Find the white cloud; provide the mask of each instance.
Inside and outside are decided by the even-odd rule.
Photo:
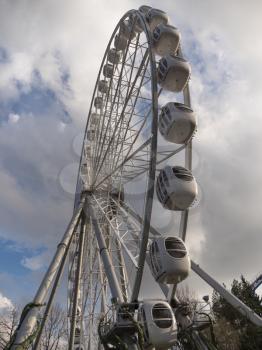
[[[21,261],[22,266],[23,266],[29,269],[29,270],[36,271],[46,266],[46,253],[45,253],[43,254],[42,254],[28,258],[29,257],[24,257]]]
[[[135,2],[118,1],[108,5],[106,1],[97,2],[93,0],[88,2],[82,0],[76,5],[69,1],[48,1],[44,3],[31,1],[22,1],[14,7],[7,2],[1,7],[0,26],[1,35],[0,46],[6,47],[11,53],[9,61],[0,69],[0,90],[4,99],[18,97],[17,87],[14,79],[20,79],[26,87],[33,79],[32,73],[37,69],[47,87],[54,89],[73,116],[74,120],[83,126],[83,118],[87,112],[88,105],[102,56],[110,36],[116,24],[123,14],[133,6]],[[61,83],[61,78],[63,71],[68,69],[70,74],[69,79],[71,95]]]
[[[7,237],[31,245],[53,246],[58,240],[71,215],[72,198],[60,190],[61,182],[65,190],[72,191],[72,164],[78,161],[75,152],[74,136],[83,130],[92,91],[103,53],[114,27],[125,11],[142,5],[140,1],[113,1],[109,6],[107,1],[56,1],[35,2],[22,0],[14,6],[12,2],[6,2],[1,6],[0,21],[0,45],[8,50],[9,57],[6,63],[0,65],[0,101],[5,103],[19,100],[21,94],[39,86],[33,74],[38,72],[42,79],[41,84],[53,91],[73,119],[72,125],[67,126],[62,122],[57,122],[57,110],[54,106],[44,114],[34,115],[26,114],[19,119],[16,113],[8,113],[10,122],[18,122],[19,129],[6,125],[0,129],[0,180],[2,191],[0,207],[0,220]],[[260,158],[262,147],[260,139],[262,126],[261,119],[261,68],[262,47],[260,25],[261,1],[252,1],[252,5],[244,1],[219,2],[182,0],[163,1],[162,8],[168,11],[172,23],[178,26],[182,33],[184,53],[193,64],[192,89],[192,100],[194,108],[198,112],[199,130],[193,145],[199,158],[195,173],[203,189],[203,200],[197,212],[190,219],[188,236],[190,249],[195,258],[222,280],[227,282],[241,273],[253,276],[261,261],[259,249],[261,245],[260,231],[261,223],[260,212],[262,191],[259,186],[262,173]],[[24,265],[34,270],[42,262],[39,257],[24,260]],[[149,1],[153,6],[160,7],[157,1]],[[169,212],[162,215],[168,222]],[[26,188],[25,177],[31,185]],[[21,173],[21,168],[30,170]]]
[[[66,124],[63,122],[59,122],[58,124],[58,128],[59,132],[62,132],[60,133],[64,132],[65,128],[66,128]]]
[[[31,115],[23,115],[15,128],[9,123],[3,124],[0,129],[0,143],[1,147],[0,158],[0,182],[3,189],[0,203],[1,231],[1,236],[7,239],[11,239],[28,247],[44,246],[51,247],[57,243],[70,219],[73,195],[68,195],[62,188],[59,181],[59,174],[66,165],[79,158],[72,152],[72,140],[76,132],[73,125],[64,129],[63,134],[57,130],[58,121],[52,116],[47,115],[37,118]]]
[[[13,308],[14,307],[12,301],[8,298],[2,295],[2,293],[0,293],[0,311],[4,309],[11,308]]]
[[[19,121],[20,117],[18,114],[10,113],[8,117],[8,120],[10,124],[15,124]]]

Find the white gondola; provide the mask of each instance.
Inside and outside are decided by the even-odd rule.
[[[149,12],[148,11],[152,9],[153,8],[147,5],[143,5],[139,7],[139,11],[143,14],[145,15]]]
[[[178,166],[170,167],[172,166],[167,166],[161,170],[158,176],[156,186],[156,190],[157,196],[161,204],[166,208],[170,210],[175,210],[179,211],[188,209],[193,203],[196,198],[198,192],[197,189],[197,184],[195,179],[190,171],[184,167]]]
[[[176,343],[177,339],[177,326],[175,318],[172,310],[170,306],[166,301],[158,300],[146,300],[139,306],[138,317],[138,322],[140,323],[143,330],[144,340],[145,349],[167,349]]]
[[[95,139],[95,129],[92,128],[92,129],[87,130],[87,136],[86,136],[89,141],[94,141]]]
[[[103,98],[101,96],[97,96],[96,98],[95,96],[94,103],[95,108],[100,109],[102,109],[103,105]]]
[[[127,48],[128,42],[128,40],[123,36],[119,34],[118,33],[115,37],[114,42],[115,49],[118,51],[123,51]]]
[[[180,92],[184,89],[188,82],[190,77],[191,72],[191,68],[188,62],[184,59],[180,57],[168,54],[159,61],[158,72],[158,81],[161,86],[165,89],[174,92]]]
[[[155,28],[153,32],[153,41],[154,49],[157,54],[161,56],[164,56],[168,54],[174,54],[177,52],[179,45],[181,37],[181,35],[177,28],[173,26],[166,24],[162,24],[162,23],[155,27]]]
[[[128,40],[131,40],[135,38],[136,34],[137,33],[133,30],[131,22],[128,20],[124,20],[126,21],[121,22],[119,32],[119,34],[123,37]]]
[[[167,14],[163,11],[158,9],[150,8],[146,14],[146,18],[149,25],[151,31],[153,32],[157,25],[161,24],[167,24],[168,22],[168,18]]]
[[[141,22],[140,18],[136,15],[131,14],[130,17],[130,22],[132,26],[134,31],[136,32],[134,33],[141,33],[144,29],[143,24]]]
[[[103,68],[103,75],[107,78],[112,78],[114,69],[113,65],[109,63],[107,63]]]
[[[108,82],[105,80],[100,80],[98,83],[98,91],[104,94],[106,94],[108,91]]]
[[[159,130],[161,134],[167,141],[172,142],[178,144],[183,144],[189,141],[195,133],[197,125],[196,116],[192,109],[185,105],[181,103],[175,102],[170,102],[161,108],[161,112],[159,118]]]
[[[182,281],[187,278],[191,267],[189,255],[184,243],[180,238],[176,237],[161,237],[153,240],[150,246],[149,253],[151,269],[156,280],[161,283],[176,284]]]
[[[99,114],[95,113],[92,113],[91,115],[90,122],[91,126],[95,126],[94,127],[98,124],[100,119]]]
[[[82,163],[80,167],[80,171],[81,177],[85,178],[88,174],[88,166],[86,162],[85,162],[83,163]]]
[[[113,64],[118,64],[120,62],[121,58],[121,51],[117,51],[115,48],[111,48],[108,53],[108,56],[107,57],[109,62]]]

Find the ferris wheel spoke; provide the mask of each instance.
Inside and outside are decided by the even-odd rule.
[[[129,54],[129,60],[126,61],[124,68],[125,74],[123,78],[126,79],[126,88],[125,86],[126,90],[127,88],[126,95],[128,95],[131,84],[133,72],[135,68],[135,65],[134,67],[137,51],[139,43],[139,35],[136,40],[136,44],[134,50],[135,51],[131,54]],[[130,59],[130,64],[129,62]],[[121,84],[122,86],[122,83]]]
[[[137,150],[130,155],[118,166],[108,175],[100,181],[97,185],[97,187],[101,185],[104,182],[110,177],[116,173],[116,172],[124,167],[124,165],[132,159],[140,152],[150,144],[151,138],[150,138],[140,146]],[[128,148],[131,149],[131,148],[132,147]]]
[[[116,116],[118,114],[119,102],[121,97],[121,88],[122,82],[126,73],[125,70],[126,61],[128,61],[127,57],[128,55],[128,50],[126,50],[125,55],[122,61],[122,66],[120,72],[118,67],[116,64],[116,71],[118,72],[118,76],[114,74],[111,80],[112,84],[112,90],[110,89],[111,94],[112,98],[111,105],[108,112],[109,118],[112,114],[112,112],[115,107],[116,112]],[[110,120],[108,117],[108,121],[105,134],[106,134]],[[114,80],[118,81],[115,88]],[[107,111],[107,105],[106,103],[105,111]],[[104,125],[104,118],[103,121],[102,125]],[[98,143],[99,144],[101,140],[101,137]],[[99,150],[97,152],[99,155]],[[99,147],[102,148],[102,147],[103,146]]]
[[[125,160],[124,168],[122,176],[125,184],[126,184],[133,180],[142,175],[146,172],[148,167],[149,161],[145,159],[145,155],[143,154],[137,156],[135,155],[139,152],[133,152],[136,154],[133,154]],[[159,165],[175,155],[185,149],[186,145],[182,145],[182,146],[172,150],[157,152],[157,160],[156,164]],[[132,164],[127,163],[131,160],[133,160]],[[136,161],[137,165],[133,163]],[[110,174],[113,175],[113,173]]]
[[[144,120],[137,122],[136,123],[137,127],[140,123],[141,124],[137,131],[135,128],[134,131],[130,132],[130,136],[128,138],[127,136],[127,132],[134,129],[132,125],[130,129],[128,129],[128,128],[131,118],[129,118],[128,125],[126,129],[126,133],[122,139],[126,141],[122,143],[118,153],[118,157],[115,157],[115,161],[113,164],[113,169],[116,167],[119,161],[120,157],[124,158],[124,160],[122,163],[123,166],[127,161],[131,159],[130,154],[133,149],[135,144],[139,137],[141,132],[145,125],[150,114],[151,110],[151,108],[148,113],[144,116]],[[144,147],[143,144],[141,149],[141,145],[137,150],[133,152],[133,155],[136,155],[138,150],[140,150]],[[144,142],[144,146],[147,142],[151,139],[148,139],[148,140]],[[131,139],[130,143],[126,144],[129,139]],[[127,144],[127,146],[124,150],[124,144],[125,146]]]
[[[97,163],[100,164],[100,165],[96,171],[96,176],[98,175],[106,156],[109,151],[110,147],[114,140],[115,135],[118,128],[121,124],[121,120],[125,119],[124,118],[124,115],[126,108],[128,102],[131,96],[132,91],[138,79],[139,78],[147,58],[148,54],[147,50],[142,60],[139,70],[138,70],[134,79],[128,95],[122,108],[120,116],[117,121],[112,136],[111,136],[108,144],[105,151],[103,153],[103,157],[102,154],[99,158]],[[101,148],[103,148],[104,143],[103,141]],[[102,159],[102,160],[99,159],[103,158]]]
[[[125,150],[126,155],[124,161],[110,174],[112,175],[114,174],[116,170],[118,170],[123,166],[135,156],[136,156],[138,152],[138,151],[142,150],[145,145],[147,145],[150,139],[149,139],[137,150],[130,156],[129,155],[133,147],[133,145],[139,137],[140,133],[144,126],[151,112],[151,107],[148,112],[146,114],[138,131],[132,144]],[[125,179],[125,183],[127,183],[131,181],[145,172],[148,166],[149,162],[144,159],[140,159],[144,162],[144,166],[137,166],[137,169],[132,172],[128,171],[131,169],[128,169],[127,174],[126,176],[121,175]],[[175,150],[163,151],[156,153],[161,156],[160,157],[158,156],[157,164],[159,164],[168,159],[177,153],[183,150],[186,146],[187,145],[182,145],[182,146]],[[121,152],[119,152],[119,155],[115,163],[117,164],[120,157]],[[134,164],[130,165],[126,167],[131,167],[134,169],[136,168]],[[158,93],[158,96],[160,96],[162,89],[160,89]],[[139,159],[140,161],[139,157],[137,156],[135,160]],[[142,171],[139,169],[143,169]],[[144,158],[144,154],[143,157]]]
[[[119,133],[121,129],[121,125],[122,126],[124,121],[125,121],[124,115],[123,115],[126,110],[126,106],[127,106],[129,101],[131,101],[131,104],[132,108],[130,113],[129,111],[130,116],[129,120],[131,119],[133,110],[134,110],[134,105],[131,99],[127,97],[125,100],[125,102],[122,107],[123,109],[121,114],[120,115],[120,119],[119,117],[117,124],[116,122],[115,132],[111,138],[110,141],[113,142],[114,138],[114,136],[117,136],[116,132],[117,127],[119,129],[118,132]],[[137,75],[133,84],[132,83],[131,92],[132,92],[135,86],[135,83],[139,75],[138,73]],[[144,66],[142,64],[140,68]],[[107,151],[108,149],[110,147],[107,147]],[[121,123],[119,122],[121,119]],[[116,138],[117,139],[119,137],[116,137]],[[127,130],[129,129],[127,128],[126,128]],[[119,126],[120,123],[120,128]],[[129,94],[130,96],[130,93]]]
[[[128,53],[128,47],[127,45],[122,61],[121,69],[120,74],[117,81],[117,85],[113,95],[111,90],[111,86],[113,81],[113,74],[110,80],[109,91],[107,95],[106,103],[104,109],[106,111],[107,111],[107,107],[109,104],[109,113],[103,113],[103,116],[102,125],[104,125],[106,114],[108,118],[105,133],[101,128],[100,135],[98,135],[99,140],[98,140],[96,149],[95,150],[95,156],[94,158],[95,160],[98,156],[101,150],[103,144],[102,140],[104,135],[105,134],[106,134],[109,126],[109,122],[110,122],[113,109],[118,96],[118,91],[120,87],[120,84],[122,76],[124,72],[125,61]],[[112,100],[111,103],[108,103],[110,94],[111,93]],[[116,65],[114,65],[114,70],[116,67]],[[129,41],[130,43],[130,38]]]
[[[128,144],[127,148],[125,150],[124,148],[125,160],[115,169],[115,163],[116,164],[118,164],[118,162],[123,150],[123,143],[120,152],[118,152],[118,157],[116,157],[116,161],[114,163],[113,169],[114,169],[112,173],[111,171],[111,175],[113,174],[118,170],[135,155],[146,145],[147,145],[150,140],[149,138],[147,141],[143,144],[145,145],[140,146],[138,150],[136,150],[130,157],[129,155],[132,149],[140,134],[140,133],[144,126],[151,112],[151,107],[142,120],[142,122],[140,121],[136,122],[135,126],[136,125],[137,125],[141,124],[135,137],[132,143]],[[105,181],[109,176],[102,180]],[[132,135],[129,137],[131,138],[134,136]],[[103,182],[101,181],[99,184],[100,184]],[[134,126],[131,126],[132,129]]]
[[[129,143],[131,144],[128,144],[125,150],[126,151],[129,153],[130,152],[133,145],[133,144]],[[136,136],[135,140],[136,140],[140,132],[140,131],[144,125],[146,121],[145,119],[144,122],[143,121],[142,126]],[[132,115],[132,114],[134,111],[134,107],[133,105],[133,110],[131,114],[130,112],[130,117],[128,123],[130,122]],[[118,160],[121,155],[121,154],[122,153],[120,149],[120,152],[115,152],[119,155],[117,159]],[[122,142],[121,148],[122,150],[123,149],[123,145],[127,143],[126,142]],[[129,128],[126,127],[126,134],[129,129]],[[130,138],[133,138],[132,132]],[[127,138],[125,137],[127,136],[125,135],[123,139]],[[135,105],[137,101],[137,97],[135,103]],[[148,117],[148,112],[147,115],[146,117]],[[129,151],[127,151],[128,149],[129,147]],[[146,71],[146,70],[147,69],[143,70]],[[121,130],[121,128],[118,129]],[[116,138],[119,139],[119,138],[120,137]],[[143,81],[142,79],[141,82]],[[119,134],[120,136],[120,133]],[[116,143],[117,145],[117,142]]]
[[[138,72],[140,68],[139,67],[137,68],[135,67],[135,63],[137,55],[138,48],[139,46],[139,41],[140,37],[138,34],[136,42],[135,50],[133,54],[132,62],[130,62],[130,73],[128,81],[127,90],[126,95],[129,95],[131,87],[132,77],[133,77],[133,73],[136,69]],[[133,89],[135,89],[134,87]]]

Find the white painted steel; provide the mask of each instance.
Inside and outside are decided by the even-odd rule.
[[[49,267],[36,294],[34,298],[33,303],[37,305],[41,305],[43,304],[58,270],[62,259],[65,252],[68,244],[73,233],[77,225],[79,220],[82,213],[84,203],[81,203],[78,209],[73,216],[69,225],[62,239],[57,248],[57,250]],[[13,344],[11,348],[13,350],[18,348],[32,333],[36,325],[37,320],[37,316],[40,310],[41,306],[30,308],[19,329],[16,334]]]

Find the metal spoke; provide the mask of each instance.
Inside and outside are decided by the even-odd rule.
[[[145,62],[147,57],[147,50],[142,60],[142,62],[140,68],[137,73],[135,78],[133,82],[130,90],[122,109],[120,116],[117,121],[115,128],[109,142],[107,147],[104,153],[103,154],[101,162],[100,160],[100,165],[96,172],[97,175],[101,169],[102,165],[109,150],[109,148],[113,141],[116,133],[116,131],[120,123],[122,118],[124,117],[124,113],[128,102],[131,96],[131,93],[136,83],[138,78],[139,78]]]

